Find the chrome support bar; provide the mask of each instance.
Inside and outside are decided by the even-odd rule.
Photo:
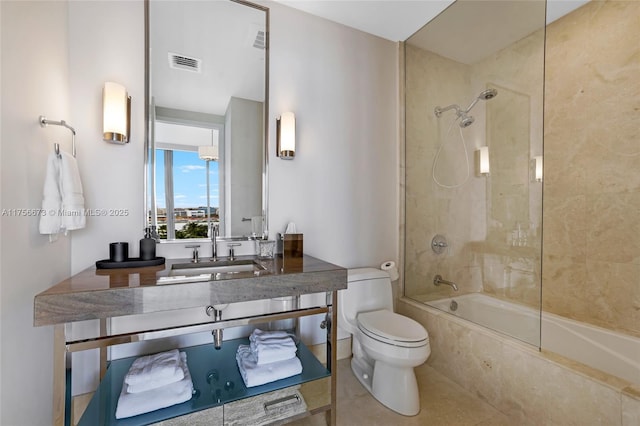
[[[189,334],[203,332],[210,332],[220,329],[241,326],[259,324],[274,321],[326,313],[330,311],[330,307],[313,307],[284,312],[269,314],[263,314],[255,316],[211,322],[155,329],[139,332],[92,338],[66,342],[66,352],[75,352],[105,347],[122,344],[131,343],[162,338],[185,334]]]

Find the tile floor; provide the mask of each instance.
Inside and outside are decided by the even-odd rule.
[[[417,416],[407,417],[397,414],[383,406],[368,393],[351,372],[349,358],[338,361],[338,384],[337,397],[338,401],[337,424],[347,426],[367,426],[382,425],[387,426],[410,425],[456,426],[512,426],[517,424],[503,414],[474,395],[468,392],[426,364],[416,369],[420,392],[421,410]],[[291,423],[296,426],[320,426],[325,424],[323,415],[310,417]]]

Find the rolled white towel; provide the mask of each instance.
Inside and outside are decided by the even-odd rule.
[[[264,365],[258,365],[256,357],[248,345],[239,345],[236,355],[237,364],[245,385],[247,388],[261,385],[296,375],[302,373],[302,365],[299,358],[295,357],[285,360],[271,363]]]
[[[180,367],[183,372],[183,379],[179,381],[143,392],[139,393],[128,393],[123,382],[122,390],[118,400],[115,416],[118,419],[130,417],[146,413],[188,401],[192,398],[193,383],[188,369],[186,353],[182,352],[180,355]]]
[[[181,359],[180,352],[176,349],[168,351],[140,357],[134,361],[126,375],[124,381],[125,384],[139,389],[152,383],[169,383],[176,382],[183,379],[184,375],[181,366]]]

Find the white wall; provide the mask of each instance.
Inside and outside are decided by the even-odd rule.
[[[0,139],[1,175],[1,209],[40,208],[47,157],[52,151],[53,142],[59,142],[63,150],[70,150],[70,132],[64,128],[54,127],[40,128],[37,116],[44,115],[53,120],[65,119],[74,124],[69,109],[69,77],[67,47],[67,5],[63,2],[4,2],[0,3],[1,17],[1,135]],[[33,328],[33,299],[35,295],[70,275],[70,237],[61,237],[56,243],[49,243],[48,237],[38,234],[38,218],[25,216],[9,216],[5,214],[1,216],[0,263],[0,342],[2,357],[0,367],[1,382],[0,425],[51,425],[52,401],[52,343],[53,329],[49,327]]]
[[[283,231],[287,222],[294,221],[299,231],[304,233],[304,252],[345,267],[378,266],[386,259],[398,260],[398,220],[397,69],[397,44],[268,1],[271,12],[270,57],[270,140],[275,142],[275,120],[282,112],[292,111],[296,114],[297,146],[296,158],[292,161],[281,160],[275,156],[274,144],[269,151],[269,228],[271,235]]]
[[[78,159],[85,195],[85,207],[93,209],[125,209],[129,213],[125,216],[108,215],[87,218],[87,227],[73,235],[72,256],[72,273],[76,273],[94,264],[96,260],[108,258],[108,243],[116,241],[129,241],[129,256],[138,256],[138,240],[143,237],[143,187],[144,143],[144,74],[144,8],[142,0],[130,1],[69,1],[69,34],[71,101],[71,111],[77,131]],[[110,144],[102,140],[102,88],[105,81],[114,81],[124,85],[132,99],[132,109],[131,142],[125,145]]]

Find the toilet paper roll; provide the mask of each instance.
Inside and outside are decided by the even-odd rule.
[[[398,269],[393,261],[387,261],[381,265],[381,269],[389,274],[391,281],[396,281],[399,277]]]

